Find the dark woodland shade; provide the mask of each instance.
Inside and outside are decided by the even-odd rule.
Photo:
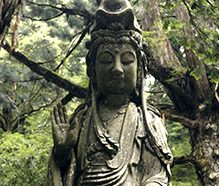
[[[146,72],[146,57],[142,50],[142,42],[141,31],[138,25],[130,4],[128,0],[102,0],[96,14],[96,19],[91,34],[91,40],[89,44],[89,51],[87,57],[87,73],[90,79],[90,87],[87,101],[82,105],[77,108],[69,124],[66,119],[65,109],[60,103],[54,108],[52,121],[54,145],[49,164],[48,179],[48,185],[62,185],[89,186],[93,185],[118,186],[141,186],[145,185],[152,186],[166,186],[171,184],[170,164],[172,160],[172,156],[169,148],[167,144],[166,131],[162,120],[157,112],[147,106],[144,92],[143,91],[143,82]]]

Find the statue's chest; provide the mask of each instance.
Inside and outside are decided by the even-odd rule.
[[[85,149],[85,153],[88,160],[91,161],[101,163],[101,161],[104,162],[112,158],[113,154],[107,147],[111,146],[116,152],[115,144],[119,147],[121,135],[124,125],[125,110],[121,109],[115,112],[111,112],[107,110],[107,111],[103,109],[101,113],[99,113],[99,122],[94,122],[93,116],[88,126],[86,139]],[[112,146],[112,142],[114,143]]]
[[[79,151],[77,163],[78,170],[83,173],[82,177],[83,181],[92,185],[94,185],[89,183],[99,183],[103,181],[105,183],[109,182],[110,179],[115,180],[115,177],[120,177],[125,180],[130,166],[134,161],[136,165],[140,161],[138,157],[138,160],[133,159],[133,151],[135,156],[139,156],[140,152],[136,154],[135,145],[134,141],[136,133],[137,127],[137,109],[134,104],[130,104],[127,110],[123,111],[122,109],[117,112],[106,112],[98,113],[98,120],[95,116],[95,112],[90,115],[90,119],[86,120],[83,130],[81,131],[81,135],[79,143]]]
[[[114,114],[110,116],[112,117],[108,119],[108,117],[102,117],[101,119],[101,123],[106,130],[107,130],[107,132],[110,136],[111,137],[116,141],[119,143],[120,135],[123,128],[124,126],[125,128],[123,121],[124,123],[124,117],[125,113],[117,113],[119,114]]]
[[[99,160],[98,161],[102,159],[102,158],[106,160],[109,159],[111,159],[109,152],[106,150],[106,146],[111,145],[109,141],[112,141],[119,146],[120,142],[121,132],[124,126],[123,125],[124,116],[123,114],[116,117],[114,117],[107,121],[105,120],[100,123],[97,123],[97,125],[101,125],[101,127],[95,130],[94,122],[90,125],[88,134],[90,134],[87,137],[86,152],[88,157],[96,157],[95,159]]]
[[[108,133],[112,138],[118,142],[119,142],[120,134],[124,126],[124,120],[126,111],[126,107],[122,107],[118,109],[110,109],[102,107],[100,107],[99,111],[99,115],[100,121],[99,125],[101,125],[106,129]]]
[[[78,152],[77,156],[78,168],[85,171],[88,175],[93,171],[99,170],[100,168],[108,171],[108,169],[117,168],[126,164],[129,163],[133,149],[134,139],[136,132],[137,125],[136,114],[136,109],[135,105],[131,104],[127,109],[119,109],[115,112],[107,110],[101,110],[102,112],[98,112],[98,120],[95,116],[95,111],[85,120],[83,129],[81,131],[80,138],[78,146]]]

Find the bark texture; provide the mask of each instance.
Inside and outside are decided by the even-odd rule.
[[[219,185],[219,133],[219,125],[218,102],[215,95],[217,95],[218,88],[211,84],[208,79],[205,66],[203,61],[199,59],[195,52],[190,48],[185,48],[186,60],[187,64],[183,66],[175,54],[173,49],[162,28],[162,23],[158,1],[150,1],[142,0],[138,12],[142,25],[144,31],[146,31],[145,37],[147,42],[147,33],[158,42],[154,43],[149,41],[145,50],[149,60],[148,69],[150,74],[151,74],[166,88],[167,92],[175,107],[175,110],[168,110],[165,117],[180,122],[189,129],[190,133],[192,151],[190,157],[178,159],[178,163],[187,162],[191,162],[195,167],[198,176],[199,184],[203,186],[214,186]],[[195,39],[193,30],[189,25],[190,18],[185,6],[183,4],[176,9],[176,18],[185,23],[185,25],[182,30],[182,36],[187,44]],[[199,72],[199,79],[195,79],[190,73],[192,71],[197,69]]]
[[[1,0],[0,3],[0,46],[1,44],[1,43],[4,39],[5,35],[7,32],[10,26],[11,21],[14,14],[17,10],[22,4],[23,1],[21,0]]]
[[[199,184],[205,186],[215,186],[219,185],[219,160],[218,162],[219,156],[219,116],[218,112],[216,113],[212,113],[205,116],[202,114],[199,118],[200,124],[197,130],[190,130],[191,142],[192,148],[192,152],[191,156],[196,160],[198,166],[195,167],[198,176]]]

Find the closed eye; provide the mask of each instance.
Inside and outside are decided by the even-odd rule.
[[[102,52],[104,53],[100,53],[97,58],[97,60],[100,62],[98,63],[105,64],[110,64],[114,62],[114,58],[111,53],[107,52]]]
[[[135,62],[133,61],[135,60],[128,60],[126,61],[122,61],[122,64],[127,65]]]
[[[125,51],[127,52],[123,52],[121,55],[121,60],[122,64],[127,65],[134,63],[136,58],[134,53],[130,51]]]

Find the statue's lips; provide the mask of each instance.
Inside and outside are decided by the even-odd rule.
[[[124,82],[124,78],[122,77],[112,77],[111,80],[113,82],[120,83]]]

